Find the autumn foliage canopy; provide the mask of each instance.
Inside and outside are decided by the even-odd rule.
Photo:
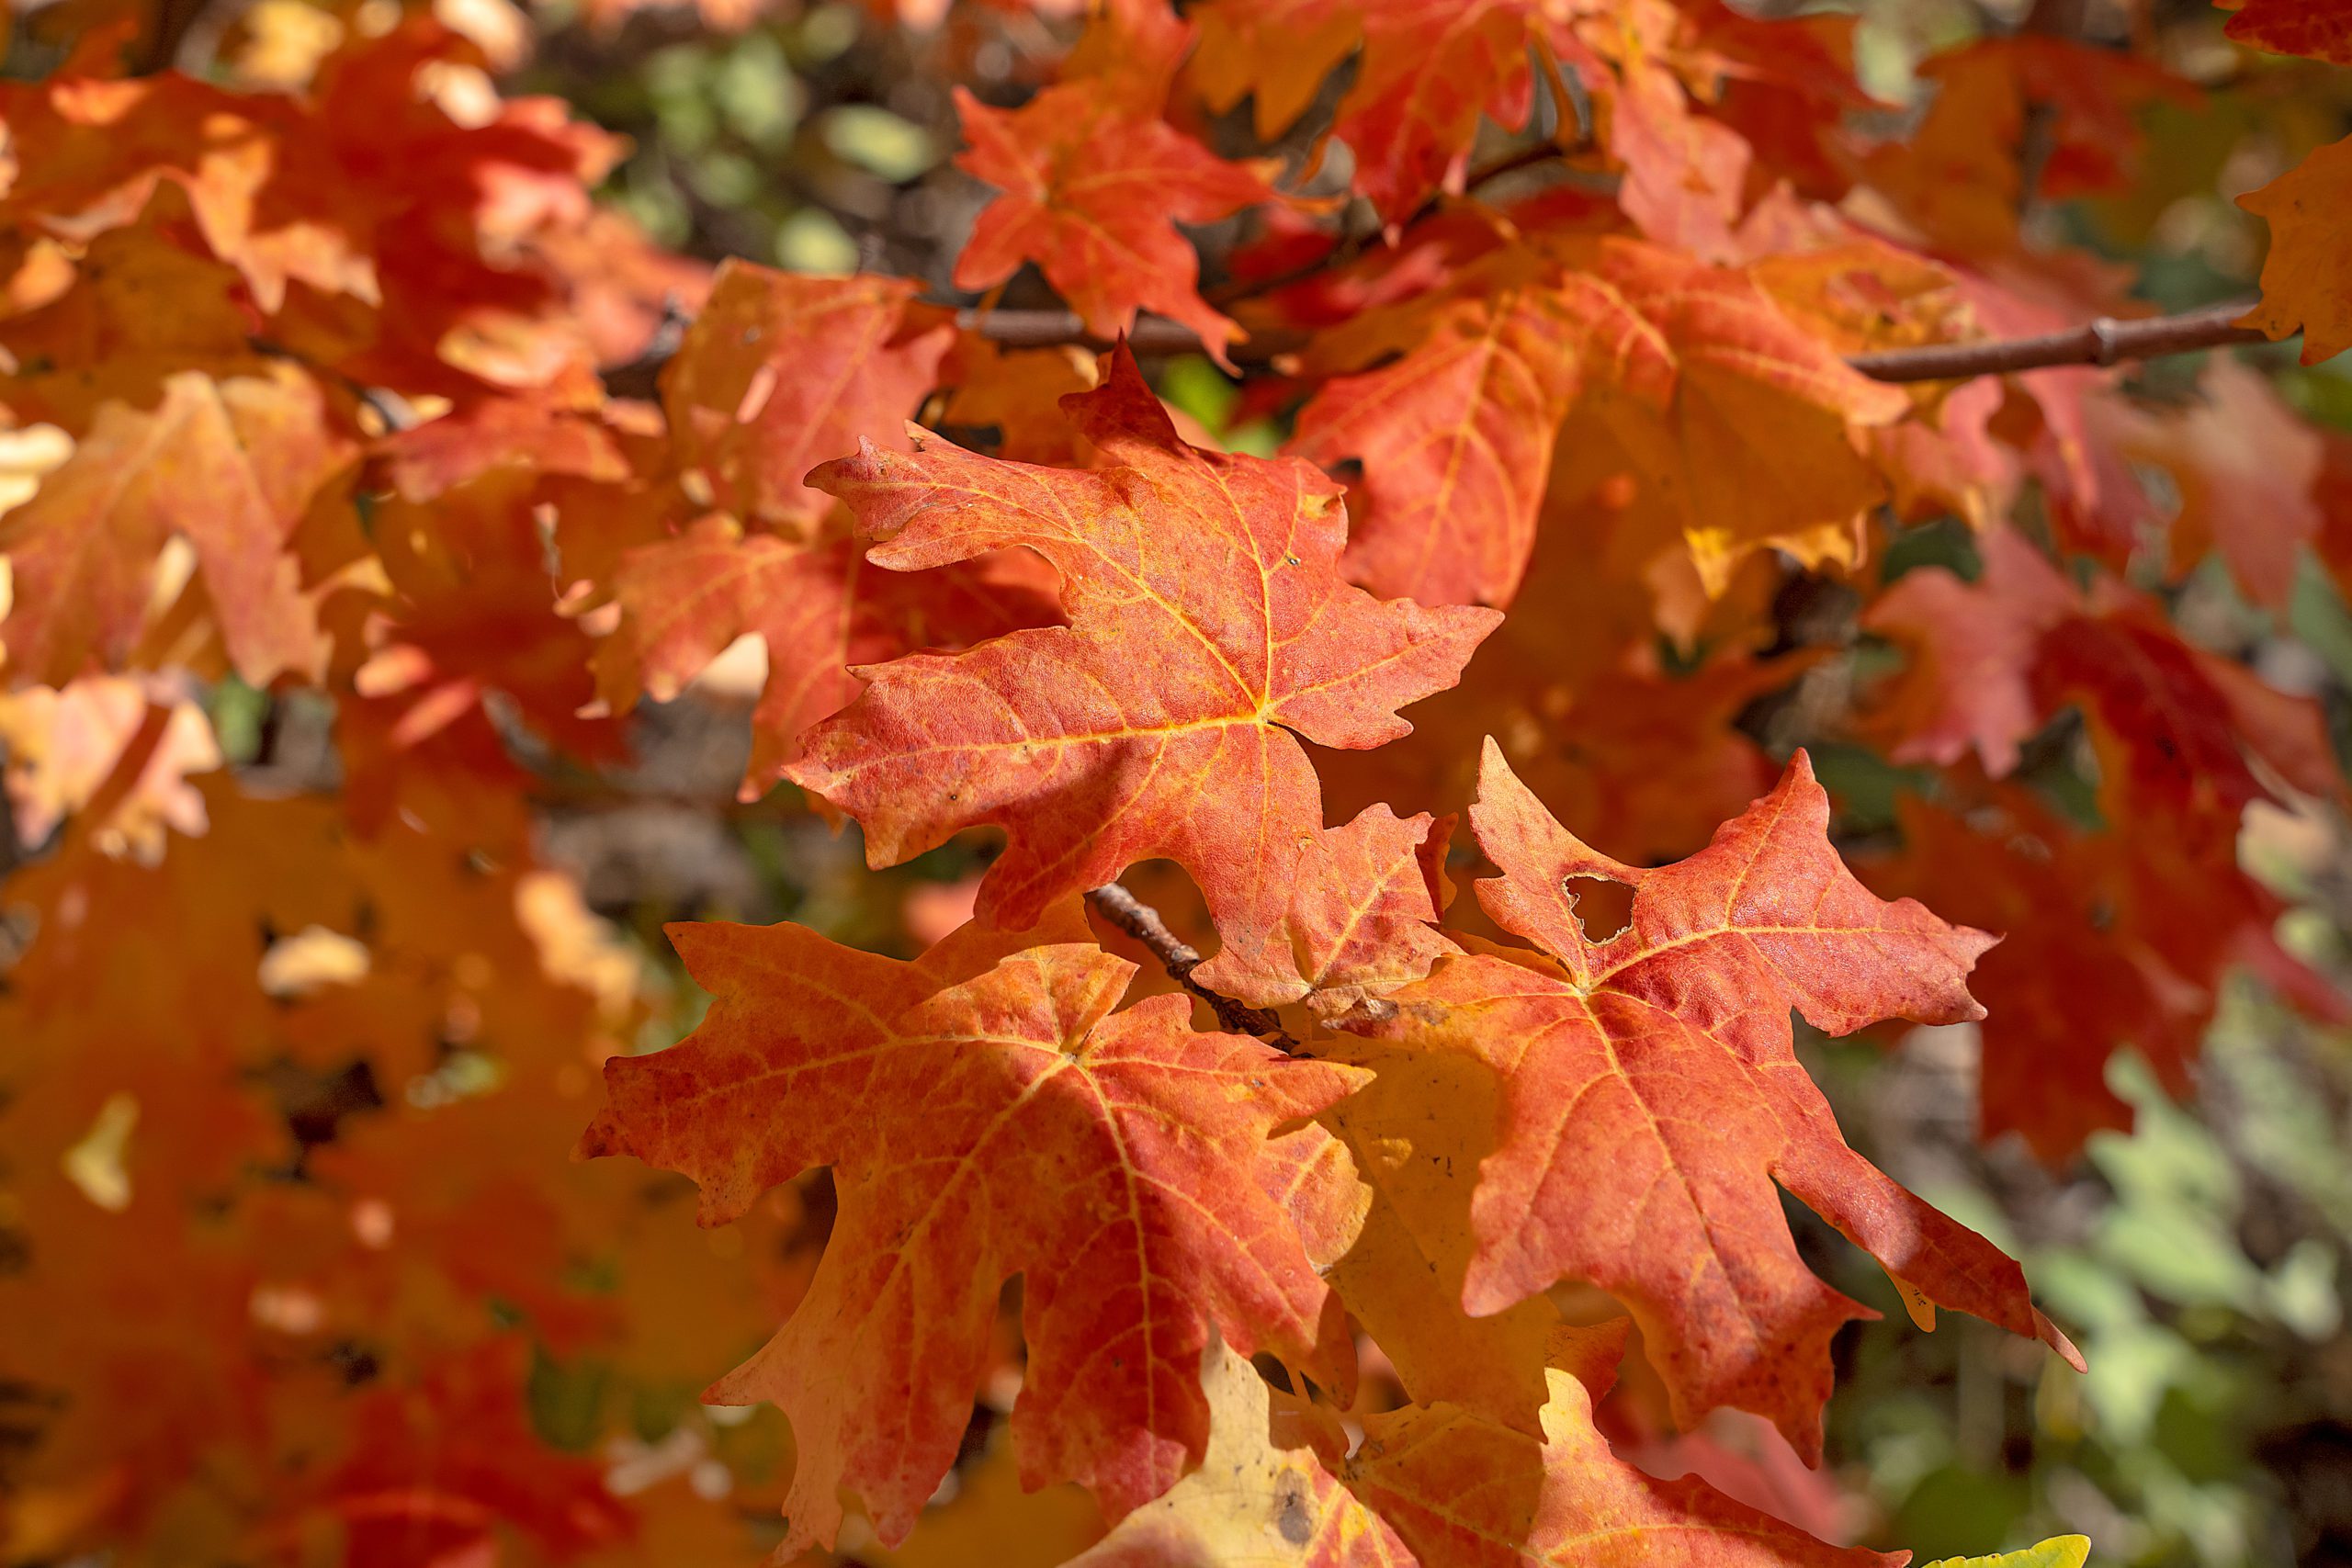
[[[1841,1328],[1880,1312],[1823,1280],[1784,1197],[1874,1258],[1918,1333],[1966,1313],[2080,1365],[2018,1262],[1853,1150],[1799,1051],[1824,1037],[1976,1024],[1980,1130],[2058,1168],[2129,1114],[2107,1071],[2126,1046],[2178,1091],[2233,975],[2330,1020],[2346,1000],[2276,934],[2283,903],[2240,865],[2249,814],[2329,808],[2346,786],[2304,665],[2244,657],[2302,595],[2352,591],[2352,439],[2305,421],[2273,382],[2297,348],[2141,363],[2167,351],[2294,339],[2307,366],[2352,346],[2352,140],[2297,150],[2240,203],[2268,232],[2258,299],[2169,322],[2051,214],[2137,199],[2152,118],[2352,66],[2352,3],[2017,7],[2019,24],[1926,59],[1907,110],[1857,76],[1850,18],[1691,0],[1234,0],[876,6],[953,90],[969,214],[931,276],[826,276],[668,253],[597,192],[628,149],[552,97],[505,95],[532,24],[503,5],[266,0],[187,73],[140,6],[70,0],[25,20],[0,96],[0,727],[14,838],[0,906],[0,1561],[393,1564],[1015,1561],[1125,1564],[1891,1564],[1620,1451],[1741,1411],[1817,1464]],[[701,701],[748,734],[729,786],[679,808],[763,826],[819,814],[861,846],[879,923],[685,921],[623,936],[546,843],[547,812],[628,789],[648,713]]]

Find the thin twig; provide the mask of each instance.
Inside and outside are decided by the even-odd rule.
[[[2030,337],[1937,344],[1854,355],[1846,362],[1867,378],[1894,383],[1966,378],[2064,366],[2110,366],[2125,361],[2267,341],[2261,331],[2235,324],[2255,304],[2241,300],[2170,315],[2136,319],[2099,318],[2081,327]],[[1041,346],[1076,343],[1109,347],[1066,311],[1001,310],[962,313],[958,321],[966,329],[1009,346]],[[1133,351],[1145,357],[1201,352],[1200,341],[1187,327],[1158,317],[1142,317],[1128,340]],[[1295,341],[1261,336],[1232,349],[1236,358],[1261,362],[1296,346]]]
[[[1158,910],[1115,882],[1091,889],[1085,897],[1099,915],[1149,950],[1167,971],[1183,988],[1210,1006],[1226,1030],[1262,1037],[1282,1051],[1295,1051],[1298,1043],[1272,1011],[1251,1007],[1202,985],[1193,978],[1193,972],[1204,961],[1202,955],[1170,931]]]
[[[2255,306],[2252,301],[2237,301],[2165,316],[2127,320],[2101,317],[2079,328],[2026,338],[1932,345],[1852,356],[1847,363],[1865,376],[1888,383],[1963,378],[2069,365],[2111,366],[2120,362],[2266,340],[2263,332],[2234,324]]]
[[[2254,304],[2239,301],[2165,316],[2124,320],[2102,317],[2082,327],[2031,337],[1937,344],[1854,355],[1847,363],[1871,379],[1894,383],[1964,378],[2065,366],[2101,366],[2223,346],[2262,343],[2265,333],[2234,324]],[[1074,313],[1049,310],[961,310],[956,318],[961,328],[1009,347],[1082,346],[1107,351],[1112,342],[1091,333]],[[1203,352],[1201,341],[1189,328],[1162,317],[1141,316],[1126,337],[1130,349],[1142,358],[1170,357]],[[1236,362],[1263,365],[1300,346],[1292,334],[1261,332],[1228,349]],[[643,395],[660,361],[649,357],[606,372],[614,395]]]

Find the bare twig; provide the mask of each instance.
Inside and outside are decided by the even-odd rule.
[[[1091,889],[1085,897],[1098,914],[1149,950],[1159,961],[1167,973],[1190,993],[1209,1004],[1226,1031],[1261,1037],[1283,1051],[1294,1051],[1298,1044],[1271,1010],[1250,1007],[1197,983],[1192,975],[1204,957],[1170,930],[1157,910],[1120,885],[1113,883]]]
[[[2065,366],[2104,366],[2216,347],[2264,342],[2263,333],[2233,324],[2254,305],[2241,300],[2166,316],[2123,320],[2103,317],[2077,329],[2024,338],[1939,344],[1854,355],[1847,362],[1864,376],[1892,384],[1962,378]],[[1106,351],[1112,343],[1089,332],[1072,312],[1043,310],[961,310],[957,322],[966,330],[1010,347],[1080,345]],[[1203,352],[1199,337],[1179,322],[1144,315],[1126,337],[1138,357],[1168,357]],[[1299,346],[1291,335],[1262,332],[1228,350],[1237,362],[1263,365]],[[650,357],[607,372],[608,387],[616,395],[646,395],[661,361]]]
[[[1090,333],[1080,319],[1072,312],[1048,310],[967,310],[956,314],[959,327],[1007,347],[1044,347],[1074,344],[1107,351],[1114,341]],[[1141,315],[1126,336],[1130,348],[1141,357],[1166,357],[1204,352],[1200,339],[1190,328],[1163,318]],[[1250,356],[1261,361],[1268,355],[1255,338],[1248,346],[1260,352]]]
[[[2234,324],[2254,306],[2252,301],[2237,301],[2166,316],[2128,320],[2101,317],[2079,328],[2026,338],[1932,345],[1852,356],[1848,363],[1863,375],[1881,381],[1904,382],[1964,378],[2070,365],[2110,366],[2120,362],[2266,340],[2261,331]]]

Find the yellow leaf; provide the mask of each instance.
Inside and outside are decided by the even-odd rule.
[[[1924,1568],[2084,1568],[2091,1547],[2087,1536],[2067,1535],[2051,1539],[2032,1547],[2011,1552],[1963,1558],[1955,1556],[1927,1564]]]

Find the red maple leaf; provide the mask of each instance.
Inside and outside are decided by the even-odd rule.
[[[1461,1298],[1472,1314],[1499,1311],[1569,1277],[1592,1281],[1629,1304],[1684,1425],[1725,1404],[1768,1416],[1811,1461],[1821,1453],[1820,1409],[1831,1387],[1828,1342],[1842,1323],[1870,1312],[1823,1283],[1801,1262],[1780,1208],[1775,1181],[1880,1259],[1918,1313],[1941,1303],[2072,1350],[2030,1304],[2019,1268],[1989,1243],[1921,1202],[1846,1147],[1829,1109],[1794,1056],[1790,1010],[1837,1034],[1893,1016],[1941,1023],[1982,1016],[1964,976],[1993,938],[1945,923],[1914,902],[1883,903],[1853,879],[1826,841],[1827,802],[1801,752],[1778,787],[1686,862],[1646,871],[1600,856],[1570,835],[1521,787],[1490,741],[1473,820],[1479,842],[1504,874],[1476,885],[1487,913],[1539,952],[1479,945],[1396,997],[1408,1049],[1465,1053],[1502,1077],[1502,1110],[1468,1215],[1476,1241]],[[1634,889],[1628,926],[1602,941],[1589,934],[1577,913],[1577,880],[1621,882]]]
[[[799,927],[673,926],[690,969],[717,997],[704,1027],[674,1050],[607,1065],[610,1103],[582,1140],[586,1154],[630,1153],[694,1177],[707,1224],[739,1216],[762,1190],[812,1166],[832,1166],[841,1217],[806,1301],[763,1351],[710,1391],[714,1403],[776,1402],[792,1420],[797,1450],[786,1554],[835,1536],[844,1487],[862,1499],[886,1541],[900,1540],[954,1460],[986,1361],[1001,1285],[1022,1273],[1028,1373],[1012,1419],[1027,1479],[1080,1479],[1115,1517],[1165,1490],[1204,1450],[1209,1420],[1196,1374],[1211,1326],[1247,1353],[1264,1348],[1332,1381],[1347,1371],[1339,1315],[1303,1241],[1353,1201],[1343,1167],[1314,1157],[1330,1140],[1314,1128],[1270,1146],[1269,1134],[1344,1096],[1360,1076],[1338,1065],[1288,1060],[1254,1040],[1191,1032],[1187,998],[1162,995],[1112,1014],[1136,969],[1093,946],[1075,900],[1019,939],[968,925],[913,964],[843,949]]]
[[[882,540],[868,558],[891,570],[940,567],[1015,545],[1037,551],[1059,571],[1069,626],[1013,632],[959,654],[916,654],[859,671],[873,682],[847,711],[817,728],[787,775],[862,824],[872,865],[891,865],[980,822],[1004,826],[1011,843],[980,888],[980,917],[1016,927],[1033,921],[1054,898],[1105,882],[1141,859],[1173,858],[1198,880],[1221,929],[1242,931],[1288,889],[1303,842],[1321,827],[1317,782],[1296,737],[1340,748],[1368,748],[1409,732],[1395,708],[1450,684],[1497,612],[1379,602],[1340,580],[1344,531],[1335,486],[1306,462],[1216,454],[1184,445],[1124,349],[1102,387],[1066,402],[1102,465],[1090,470],[1037,468],[982,457],[934,441],[910,456],[873,448],[818,470],[817,482],[847,501],[865,536]]]

